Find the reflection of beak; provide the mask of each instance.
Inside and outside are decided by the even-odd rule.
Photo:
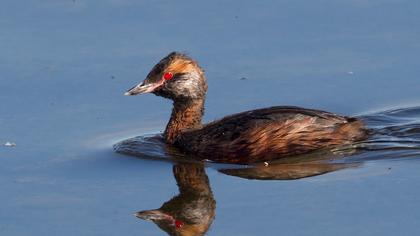
[[[136,95],[141,94],[153,92],[154,90],[162,85],[164,81],[162,80],[161,82],[151,83],[145,84],[144,82],[140,84],[135,86],[127,91],[124,95],[128,96],[132,95]]]
[[[153,221],[166,220],[171,220],[173,219],[171,216],[164,213],[158,210],[148,210],[144,211],[141,211],[134,214],[135,217],[145,220]]]

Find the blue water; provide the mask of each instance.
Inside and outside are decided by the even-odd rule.
[[[105,1],[66,0],[21,1],[3,0],[0,9],[0,144],[13,141],[15,147],[0,146],[0,203],[0,235],[166,235],[155,224],[133,217],[135,212],[158,208],[178,193],[172,162],[136,158],[114,152],[113,145],[122,140],[141,135],[158,133],[163,130],[170,113],[171,103],[155,96],[123,97],[124,91],[141,80],[158,60],[173,50],[185,51],[198,60],[206,72],[209,84],[205,120],[209,121],[236,112],[273,105],[293,105],[326,110],[342,114],[378,118],[384,110],[416,108],[420,105],[420,72],[418,58],[420,51],[420,3],[415,1],[267,1],[263,2],[247,1],[185,1],[177,3],[162,1],[109,0]],[[215,216],[207,235],[416,235],[420,233],[417,223],[420,216],[419,193],[419,156],[415,150],[392,150],[382,159],[376,150],[365,150],[364,154],[353,156],[358,165],[299,180],[256,181],[223,174],[218,166],[209,165],[205,170],[215,201]],[[398,121],[399,128],[404,129],[404,118],[419,120],[418,112],[411,117],[405,113]],[[375,137],[377,141],[387,136],[405,139],[386,129],[387,133]]]

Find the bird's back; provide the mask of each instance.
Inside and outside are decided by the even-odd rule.
[[[367,131],[360,120],[354,118],[350,118],[323,111],[286,106],[273,107],[238,113],[210,123],[199,129],[185,131],[176,139],[175,144],[180,150],[198,159],[207,159],[218,162],[237,163],[249,163],[277,159],[282,157],[300,154],[323,148],[345,144],[364,139],[367,135]]]

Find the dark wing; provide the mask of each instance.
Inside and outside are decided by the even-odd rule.
[[[217,121],[209,123],[201,129],[188,131],[182,134],[177,140],[175,144],[181,146],[183,150],[190,154],[197,155],[197,158],[203,158],[220,162],[242,163],[269,160],[283,156],[299,154],[327,146],[336,145],[349,140],[354,140],[358,134],[351,134],[352,129],[347,130],[342,128],[347,126],[346,125],[357,121],[357,119],[340,116],[335,114],[323,111],[286,106],[272,107],[244,112],[229,116]]]

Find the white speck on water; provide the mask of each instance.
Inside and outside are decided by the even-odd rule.
[[[346,72],[350,75],[354,75],[354,73],[355,72],[351,71]]]
[[[15,147],[16,145],[16,143],[12,142],[6,142],[4,145],[4,146],[9,147]]]

